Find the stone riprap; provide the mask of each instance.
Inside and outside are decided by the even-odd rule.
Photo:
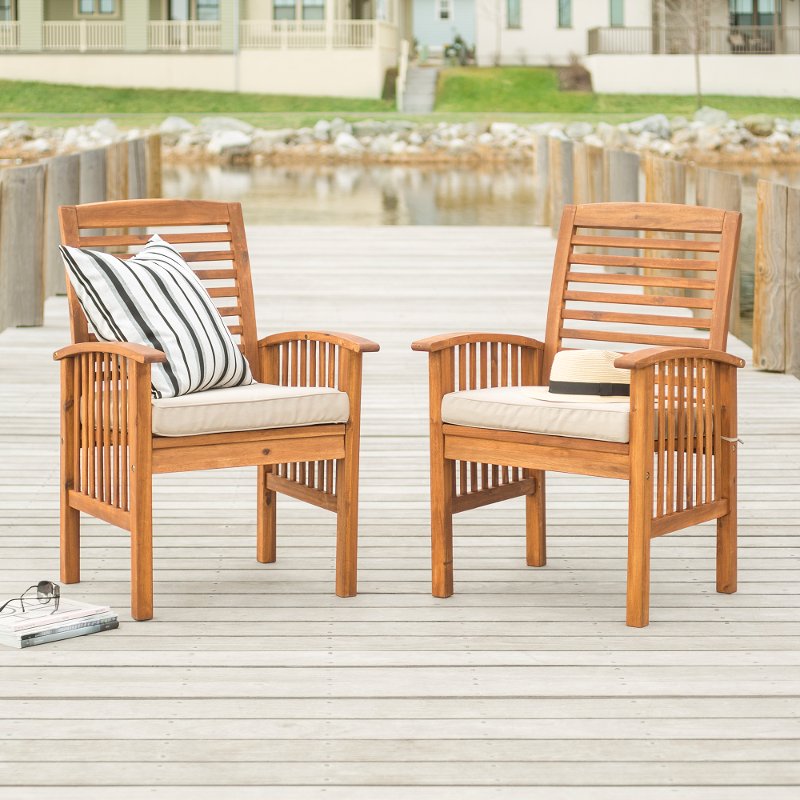
[[[258,164],[296,160],[406,162],[479,161],[525,161],[532,157],[536,136],[542,134],[595,145],[705,162],[800,162],[800,119],[791,120],[760,114],[732,120],[725,111],[706,107],[696,112],[692,119],[657,114],[628,123],[587,122],[520,124],[512,122],[415,122],[403,119],[346,121],[339,118],[318,120],[313,127],[273,129],[258,128],[243,120],[221,116],[205,117],[195,124],[179,116],[167,117],[156,130],[162,135],[164,161],[191,163],[233,163]],[[149,131],[120,129],[110,119],[100,119],[90,125],[62,128],[38,128],[25,121],[0,122],[0,160],[25,163],[61,153],[84,150],[143,135]]]

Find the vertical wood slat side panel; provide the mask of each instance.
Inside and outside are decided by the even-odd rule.
[[[111,443],[113,480],[112,485],[112,503],[118,508],[122,508],[121,499],[120,470],[120,423],[121,419],[120,408],[119,366],[120,356],[112,355],[111,360],[111,398],[112,416],[111,420],[112,430],[112,439]]]
[[[112,484],[111,457],[111,383],[111,367],[112,355],[106,355],[102,360],[103,372],[103,426],[102,430],[103,448],[104,499],[106,503],[113,504],[111,488]]]
[[[717,399],[713,393],[712,372],[712,362],[706,361],[704,373],[704,386],[706,395],[705,414],[705,502],[710,502],[714,499],[712,490],[713,470],[713,453],[714,419],[716,415]]]
[[[83,354],[79,358],[81,378],[80,385],[80,442],[81,464],[81,476],[79,489],[83,494],[88,494],[89,483],[88,468],[89,462],[88,429],[89,411],[89,354]]]
[[[705,405],[706,401],[704,373],[706,360],[696,360],[696,389],[697,401],[696,422],[697,428],[695,450],[695,505],[700,506],[703,501],[703,492],[704,480],[703,476],[705,431]]]
[[[93,354],[87,354],[87,369],[88,391],[87,405],[88,413],[85,423],[87,435],[87,454],[89,467],[88,474],[88,493],[90,497],[96,497],[96,459],[95,436],[96,390],[96,383],[95,364]]]
[[[786,372],[800,378],[800,188],[789,188],[787,195],[786,287],[785,298],[785,361],[784,368]]]
[[[763,370],[783,372],[786,367],[786,353],[785,349],[786,331],[787,215],[788,187],[759,179],[757,186],[757,213],[753,332],[753,359],[756,366]]]
[[[684,507],[684,493],[686,442],[686,428],[685,415],[686,411],[685,392],[686,379],[685,374],[687,359],[676,359],[677,371],[677,391],[675,408],[677,420],[677,480],[675,496],[676,506],[676,511],[682,511]]]
[[[695,384],[695,363],[693,359],[686,359],[686,400],[687,408],[686,423],[687,427],[686,434],[687,445],[686,450],[686,482],[685,507],[690,510],[693,506],[693,470],[695,439],[695,433],[694,429],[696,413]]]
[[[120,411],[121,415],[120,428],[120,464],[121,502],[120,507],[128,511],[130,504],[128,478],[130,456],[128,449],[129,436],[128,432],[130,395],[128,382],[129,380],[127,359],[119,358],[120,393]]]
[[[666,427],[666,450],[665,454],[666,466],[666,514],[674,512],[674,467],[675,445],[675,415],[674,408],[675,360],[666,361],[666,386],[667,402]]]
[[[656,461],[656,516],[663,516],[665,512],[665,463],[667,440],[665,426],[667,409],[666,376],[665,367],[663,363],[658,365],[658,375],[657,416],[657,435],[658,439]]]

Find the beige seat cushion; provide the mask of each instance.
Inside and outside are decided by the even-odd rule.
[[[249,385],[198,392],[170,398],[154,399],[152,403],[152,426],[154,435],[167,436],[181,436],[347,422],[349,415],[349,402],[347,394],[334,389],[310,387],[286,387],[268,384],[254,383]]]
[[[454,392],[444,396],[442,402],[442,418],[444,422],[463,426],[505,430],[624,443],[629,441],[629,402],[619,401],[581,403],[552,400],[547,387],[523,386],[494,388]]]

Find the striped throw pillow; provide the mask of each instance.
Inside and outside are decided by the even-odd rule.
[[[153,398],[166,398],[217,388],[233,387],[253,383],[249,365],[224,323],[210,296],[190,267],[173,247],[156,235],[132,258],[124,260],[107,253],[64,246],[60,248],[70,283],[86,315],[91,330],[99,340],[138,343],[163,351],[167,357],[166,362],[153,364],[151,373]]]

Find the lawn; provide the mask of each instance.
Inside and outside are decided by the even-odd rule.
[[[436,112],[493,112],[547,114],[554,118],[575,115],[594,115],[609,117],[618,115],[642,116],[653,113],[663,113],[667,115],[691,115],[696,108],[695,96],[664,95],[596,94],[581,92],[562,92],[558,90],[556,71],[548,68],[520,67],[482,68],[447,68],[440,74]],[[717,96],[710,95],[703,98],[704,104],[725,110],[733,116],[742,116],[754,113],[768,113],[787,116],[800,116],[800,99],[787,98]]]
[[[381,100],[321,97],[306,97],[209,91],[169,90],[94,87],[0,80],[0,114],[7,115],[41,114],[60,115],[101,114],[111,116],[126,114],[165,116],[171,114],[189,115],[222,114],[253,114],[313,112],[376,112],[392,110],[394,104]]]

